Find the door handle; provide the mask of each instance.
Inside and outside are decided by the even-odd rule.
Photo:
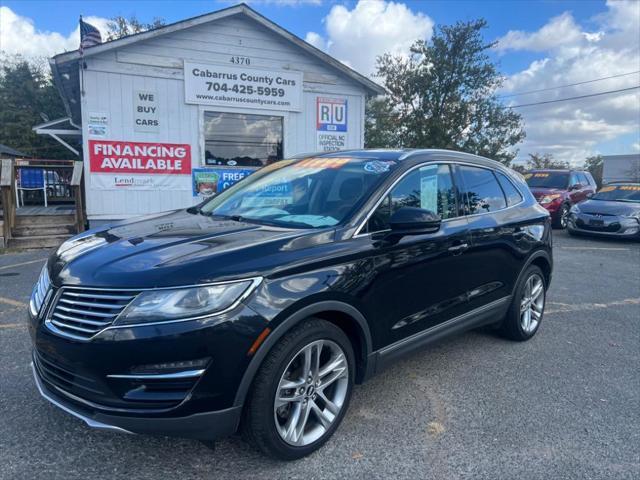
[[[466,243],[460,243],[462,244],[452,246],[448,248],[448,251],[457,254],[461,253],[468,248],[468,244]]]

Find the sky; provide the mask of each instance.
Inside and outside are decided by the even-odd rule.
[[[436,26],[483,17],[488,21],[484,39],[497,43],[490,53],[506,80],[499,94],[506,105],[517,106],[640,86],[640,0],[483,0],[254,0],[247,3],[268,18],[365,75],[375,73],[375,57],[389,51],[403,56],[416,39],[430,40]],[[640,88],[626,91],[568,101],[516,108],[523,116],[527,138],[519,146],[518,161],[525,160],[529,153],[551,153],[556,158],[579,166],[588,155],[640,153]],[[230,1],[174,1],[152,0],[122,1],[82,1],[0,0],[0,50],[29,57],[42,57],[78,48],[78,15],[102,30],[106,29],[107,19],[117,15],[134,16],[145,23],[159,17],[170,23],[236,4]]]

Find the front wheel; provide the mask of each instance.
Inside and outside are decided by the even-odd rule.
[[[556,218],[553,223],[553,227],[560,229],[566,229],[569,215],[571,207],[567,204],[563,204]]]
[[[266,357],[256,377],[246,409],[242,427],[243,434],[249,442],[268,455],[285,460],[293,460],[309,454],[321,447],[337,429],[348,407],[354,380],[354,356],[351,344],[344,332],[329,322],[318,319],[309,319],[285,335]]]
[[[510,307],[507,314],[504,319],[501,328],[502,332],[507,338],[518,341],[526,341],[533,337],[539,328],[543,318],[546,295],[546,284],[544,275],[540,268],[534,265],[530,265],[526,270],[522,276],[517,287]]]

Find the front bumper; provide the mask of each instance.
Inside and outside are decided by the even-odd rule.
[[[268,322],[243,303],[221,315],[185,321],[107,329],[88,340],[78,340],[61,335],[48,327],[45,319],[53,306],[44,306],[40,316],[34,317],[29,312],[29,330],[33,343],[33,369],[38,389],[45,398],[93,427],[112,430],[166,435],[209,440],[233,433],[237,427],[242,406],[235,398],[251,358],[247,351]],[[203,362],[197,366],[184,366],[195,362]]]
[[[572,211],[567,220],[567,227],[570,232],[577,234],[604,237],[627,238],[635,239],[640,238],[640,223],[636,220],[632,218],[609,215],[605,216],[599,216],[582,213],[573,213]]]
[[[66,394],[61,392],[55,387],[50,387],[44,384],[33,362],[32,367],[35,383],[41,395],[47,400],[59,408],[80,419],[93,428],[124,433],[156,434],[204,440],[213,440],[230,435],[236,431],[240,419],[242,407],[234,407],[220,411],[200,413],[184,417],[168,418],[140,417],[126,417],[106,414],[83,407],[69,400]]]

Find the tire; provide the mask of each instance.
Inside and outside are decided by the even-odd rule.
[[[283,460],[294,460],[305,456],[319,449],[331,436],[339,426],[348,408],[354,382],[355,362],[352,345],[343,331],[334,325],[321,319],[311,318],[294,328],[283,336],[267,355],[254,380],[244,412],[241,428],[242,436],[252,445],[267,455]],[[320,350],[320,369],[314,369],[314,374],[303,379],[302,372],[307,358],[314,358]],[[278,391],[285,400],[276,409],[276,395]],[[307,411],[307,421],[301,424],[292,420],[304,417]],[[336,369],[325,371],[332,365],[336,365]],[[294,424],[303,428],[286,428]],[[282,388],[291,384],[294,388]],[[325,401],[330,400],[331,405]]]
[[[521,276],[520,280],[515,291],[513,299],[508,311],[501,325],[501,333],[507,338],[516,341],[524,341],[528,340],[534,336],[538,330],[543,319],[547,285],[544,275],[541,269],[534,265],[530,265]],[[529,298],[525,300],[525,297],[534,297],[530,293],[530,284],[535,286],[540,285],[542,289],[534,299]],[[523,311],[525,301],[529,307],[527,311]],[[528,318],[530,323],[527,322],[527,312]]]
[[[557,229],[566,229],[567,225],[567,218],[569,214],[570,209],[570,205],[565,203],[562,206],[556,218],[553,219],[552,226]]]

